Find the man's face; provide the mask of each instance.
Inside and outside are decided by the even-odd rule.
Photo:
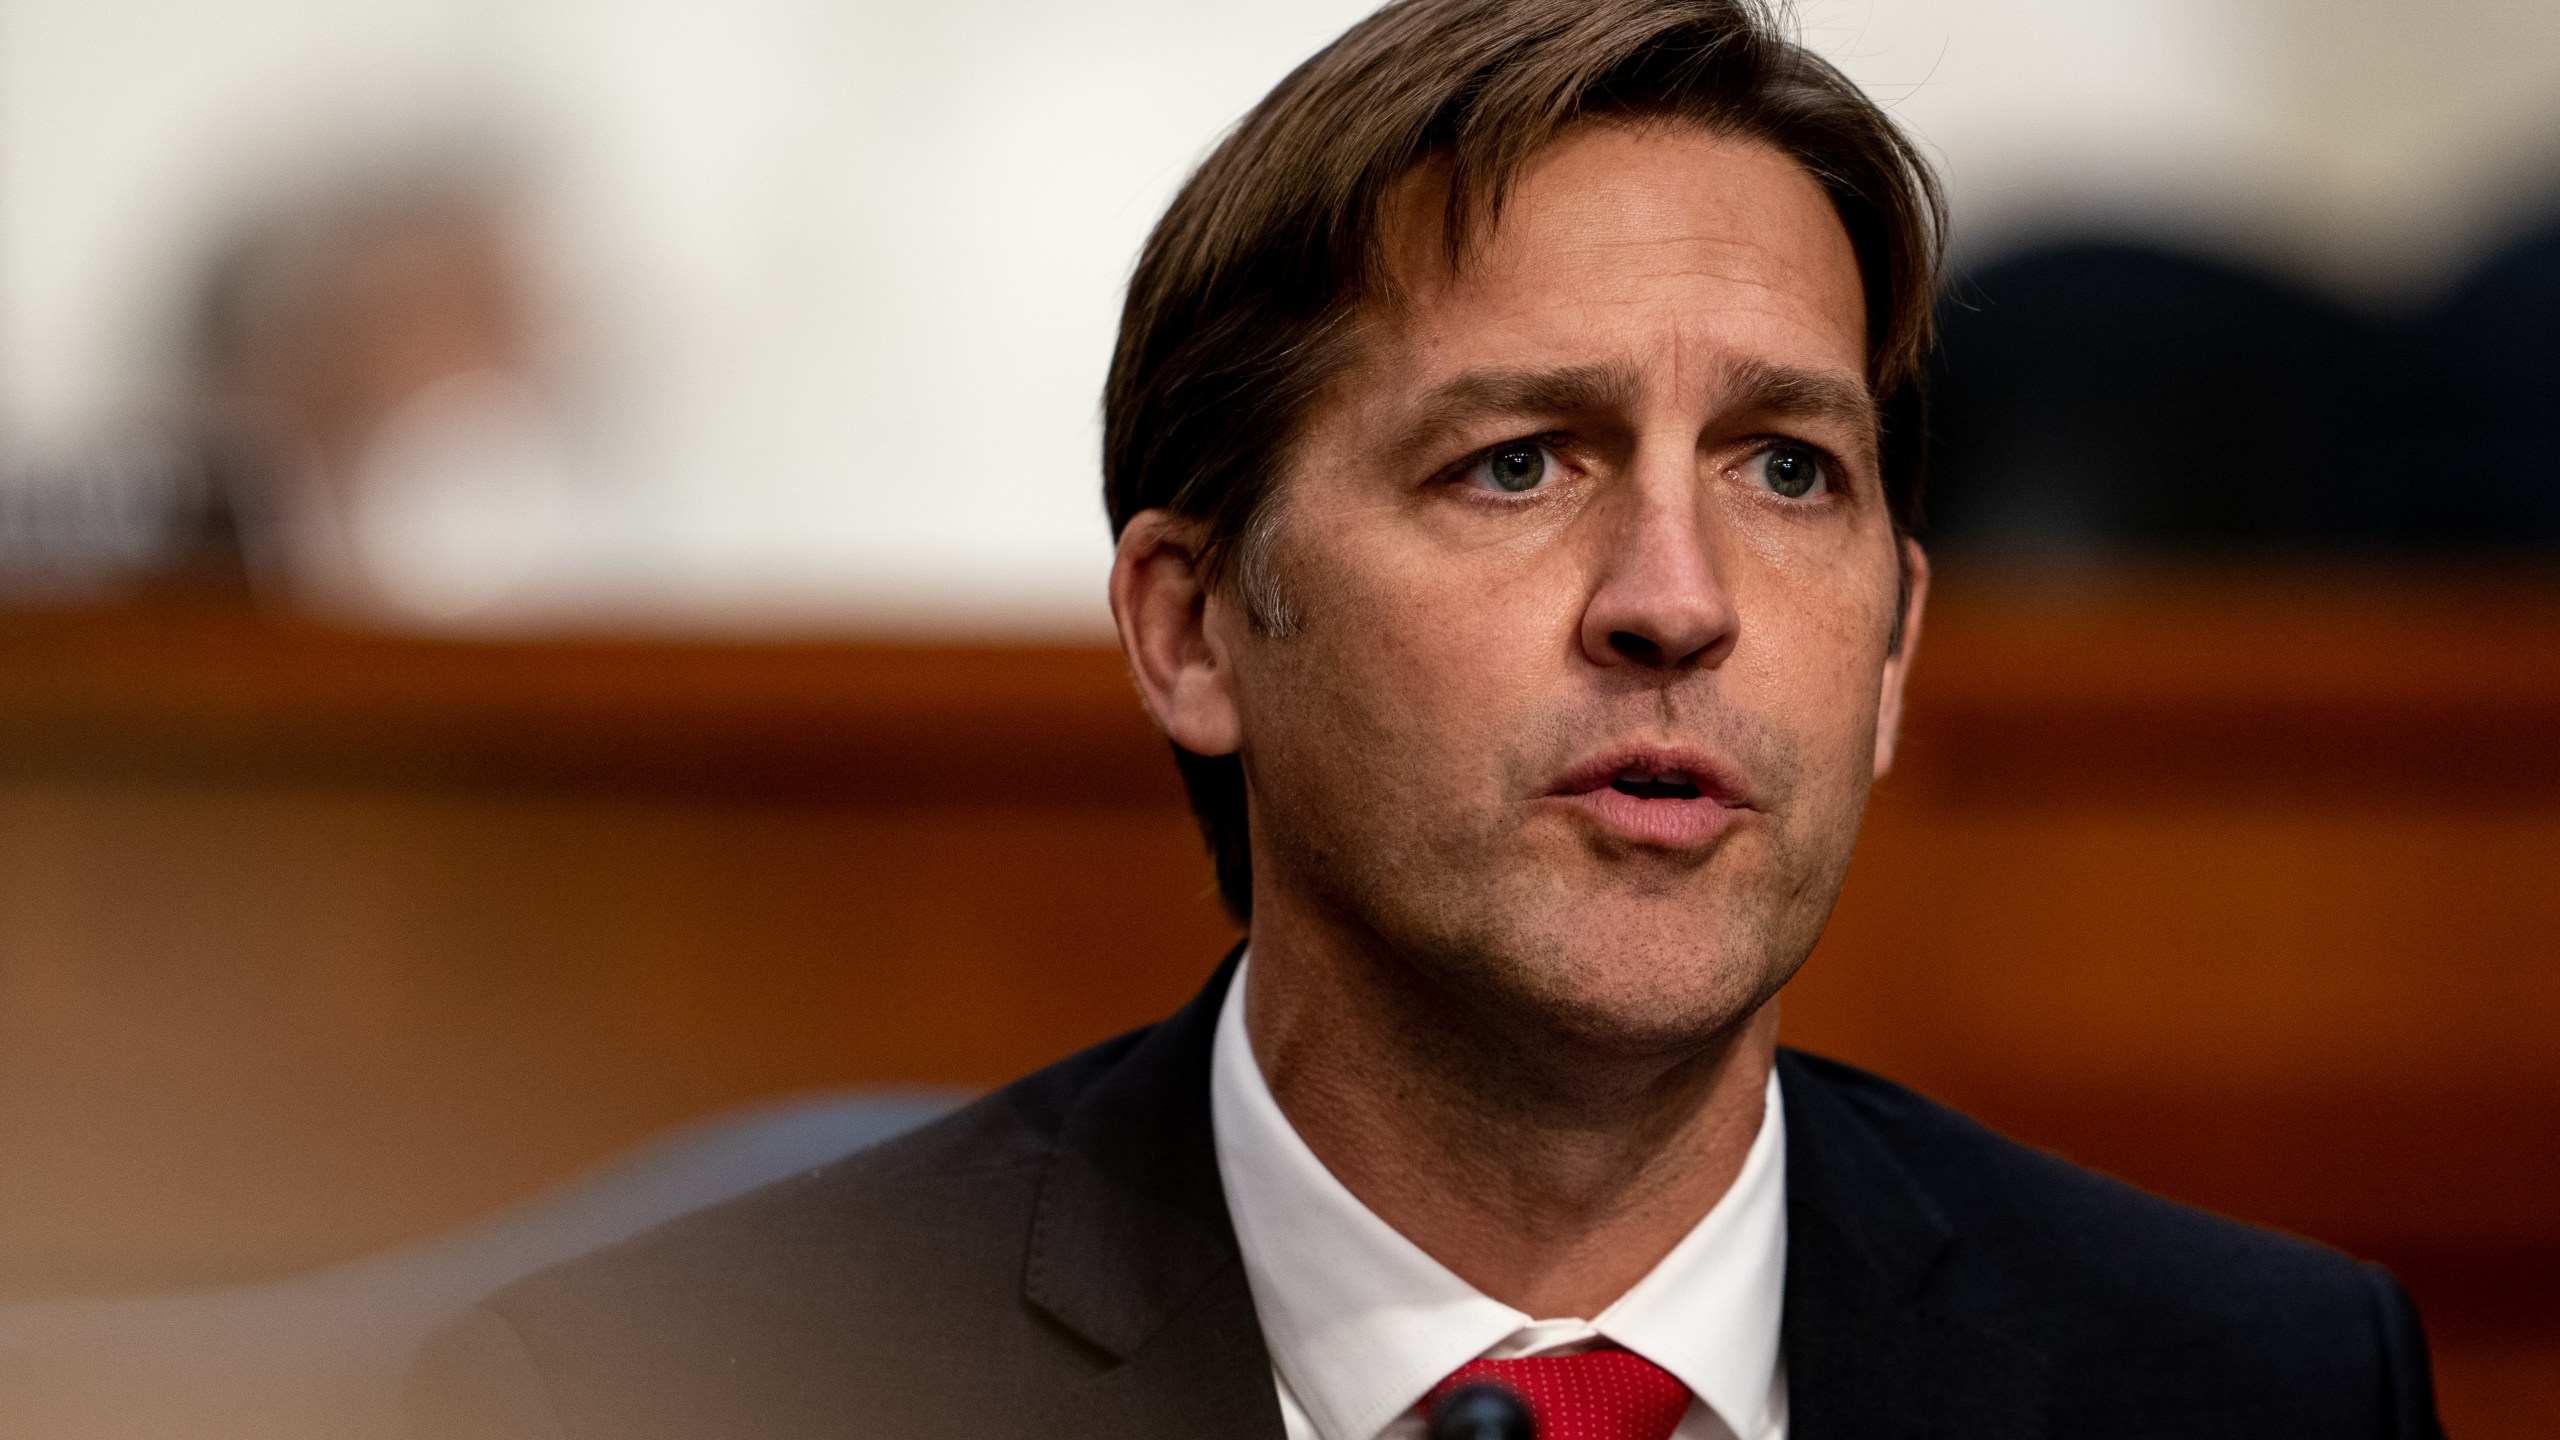
[[[1212,607],[1208,623],[1227,656],[1251,799],[1258,929],[1294,916],[1420,968],[1432,983],[1535,1013],[1592,1043],[1633,1050],[1678,1046],[1750,1014],[1811,950],[1842,881],[1901,675],[1887,648],[1897,601],[1897,545],[1880,485],[1861,284],[1852,248],[1827,199],[1802,168],[1765,145],[1664,125],[1584,127],[1532,163],[1463,270],[1445,264],[1437,176],[1413,177],[1390,210],[1386,236],[1398,296],[1377,306],[1359,359],[1313,410],[1281,494],[1269,573],[1295,625],[1255,634],[1233,607]]]

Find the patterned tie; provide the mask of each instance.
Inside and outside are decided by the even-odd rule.
[[[1570,1354],[1472,1361],[1433,1387],[1420,1404],[1426,1416],[1450,1393],[1465,1385],[1488,1381],[1505,1386],[1525,1402],[1537,1423],[1537,1440],[1668,1440],[1689,1406],[1691,1395],[1685,1384],[1664,1369],[1622,1348],[1601,1348]]]

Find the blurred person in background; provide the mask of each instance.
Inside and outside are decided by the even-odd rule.
[[[563,538],[570,487],[570,448],[528,270],[512,239],[506,189],[476,169],[419,167],[325,190],[248,230],[217,263],[204,299],[197,345],[195,395],[219,488],[239,511],[251,576],[293,605],[341,620],[395,625],[463,623],[513,596]]]
[[[2437,1432],[2417,1317],[2390,1276],[2323,1249],[2180,1208],[2014,1144],[1881,1079],[1777,1047],[1777,998],[1828,923],[1873,780],[1889,770],[1929,572],[1911,533],[1942,216],[1932,174],[1884,112],[1754,5],[1727,0],[1404,0],[1368,18],[1281,83],[1192,175],[1139,260],[1106,399],[1105,493],[1119,541],[1112,605],[1137,684],[1175,751],[1246,945],[1176,1017],[1030,1077],[930,1128],[513,1285],[447,1330],[419,1368],[415,1421],[428,1436],[1203,1436],[1346,1440],[1517,1433],[1523,1403],[1549,1440],[1801,1440],[1893,1436],[2423,1437]],[[1485,1428],[1450,1428],[1447,1405],[1470,1399],[1502,1413]]]
[[[2052,243],[1976,268],[1952,288],[1934,394],[1930,543],[1939,553],[2009,559],[2142,555],[2377,556],[2515,564],[2560,556],[2560,225],[2543,224],[2496,251],[2423,305],[2388,309],[2352,304],[2246,265],[2117,240]]]
[[[562,542],[573,484],[570,439],[531,272],[513,239],[509,189],[477,165],[388,166],[316,186],[240,228],[206,266],[173,413],[71,457],[16,457],[0,469],[0,593],[37,601],[151,600],[262,604],[358,625],[428,627],[468,624],[516,597]]]

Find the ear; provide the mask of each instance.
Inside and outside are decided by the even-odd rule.
[[[1903,578],[1902,611],[1899,619],[1900,645],[1883,666],[1873,768],[1874,778],[1881,780],[1892,769],[1903,712],[1906,680],[1920,640],[1930,575],[1927,557],[1916,541],[1904,536],[1898,539]]]
[[[1200,554],[1201,524],[1152,508],[1132,518],[1120,536],[1110,582],[1110,602],[1123,649],[1146,708],[1171,741],[1200,756],[1230,754],[1241,748],[1241,724],[1223,626],[1211,623],[1225,603],[1207,587]]]

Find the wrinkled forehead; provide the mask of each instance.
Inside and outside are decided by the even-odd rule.
[[[1376,266],[1362,328],[1403,367],[1457,336],[1513,331],[1520,340],[1566,341],[1574,332],[1613,332],[1622,344],[1675,339],[1759,353],[1738,357],[1865,374],[1869,339],[1864,285],[1853,245],[1829,198],[1801,164],[1768,143],[1667,120],[1588,122],[1573,128],[1522,166],[1494,208],[1465,213],[1452,203],[1452,178],[1446,160],[1427,161],[1392,186],[1381,211]]]

